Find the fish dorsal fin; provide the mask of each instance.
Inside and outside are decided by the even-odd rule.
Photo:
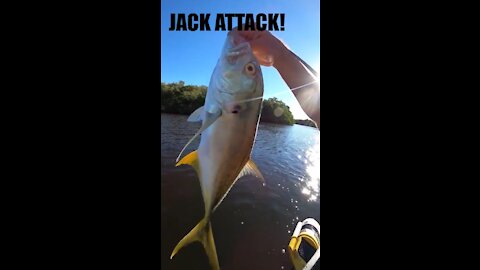
[[[243,176],[248,175],[253,175],[260,179],[262,183],[265,183],[265,180],[263,176],[258,168],[254,162],[250,159],[246,164],[240,173],[237,177],[237,179],[238,179]]]
[[[214,123],[216,119],[218,119],[221,115],[221,110],[217,110],[216,112],[212,113],[211,113],[207,111],[205,115],[205,119],[203,119],[203,123],[200,129],[195,134],[187,143],[182,149],[178,156],[177,157],[176,162],[178,162],[183,152],[192,141],[212,124]]]
[[[198,175],[199,169],[198,155],[197,150],[195,150],[187,155],[178,162],[176,163],[175,167],[185,164],[192,166],[196,171]]]
[[[188,117],[187,121],[190,122],[198,122],[203,120],[204,107],[202,106],[197,109]]]

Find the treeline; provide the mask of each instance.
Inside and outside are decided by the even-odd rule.
[[[303,120],[295,120],[295,124],[301,125],[308,126],[312,127],[317,128],[316,124],[311,120],[307,119]]]
[[[204,105],[204,101],[206,96],[207,88],[206,86],[197,86],[187,85],[182,81],[176,83],[161,83],[161,112],[183,114],[190,114],[198,108]]]
[[[161,83],[161,112],[169,113],[184,114],[189,115],[199,107],[203,106],[207,90],[207,86],[200,86],[186,85],[182,80],[177,83]],[[263,101],[261,120],[263,122],[291,125],[295,124],[295,121],[289,107],[282,101],[275,98],[271,98]]]
[[[274,97],[263,101],[262,112],[260,121],[265,122],[276,123],[279,124],[294,125],[295,121],[289,107],[282,101]]]

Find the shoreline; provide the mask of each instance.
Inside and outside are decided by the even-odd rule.
[[[285,124],[273,122],[266,121],[262,121],[262,118],[260,118],[260,123],[265,123],[278,125],[285,126],[290,126],[297,125],[311,127],[316,129],[316,128],[311,121],[307,119],[302,120],[300,119],[294,119],[295,123],[292,125]],[[190,114],[186,114],[171,112],[167,112],[161,111],[161,114],[181,115],[188,117],[189,115]],[[310,121],[312,124],[308,124]],[[306,124],[302,124],[302,122],[304,123]]]

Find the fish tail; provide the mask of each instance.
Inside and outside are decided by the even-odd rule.
[[[218,270],[220,269],[214,240],[213,235],[211,224],[208,218],[204,218],[177,244],[172,253],[170,259],[172,259],[178,252],[182,248],[196,241],[200,241],[202,243],[210,262],[212,269]]]

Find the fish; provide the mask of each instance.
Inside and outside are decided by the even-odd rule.
[[[257,166],[251,159],[251,154],[256,136],[261,113],[264,89],[262,72],[259,64],[253,53],[252,49],[247,41],[234,37],[229,33],[211,77],[207,91],[204,105],[196,110],[188,117],[187,122],[202,122],[201,127],[187,143],[177,158],[176,166],[189,165],[193,167],[199,179],[205,207],[205,213],[203,218],[175,247],[169,259],[171,259],[184,247],[196,241],[201,242],[208,257],[211,268],[216,270],[220,268],[218,260],[211,222],[211,216],[224,199],[237,180],[246,175],[255,175],[265,186],[265,180]],[[197,149],[179,160],[179,158],[188,145],[200,134],[200,143]]]

